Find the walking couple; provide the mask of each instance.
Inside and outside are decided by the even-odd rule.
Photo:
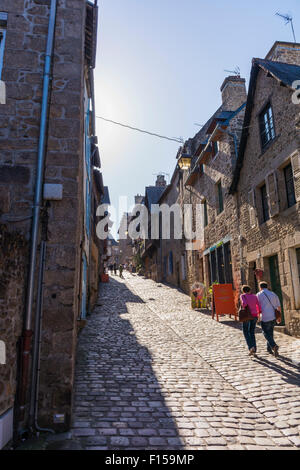
[[[253,317],[253,319],[243,323],[243,332],[251,355],[256,355],[257,348],[256,347],[255,331],[256,325],[259,320],[261,314],[261,325],[264,336],[267,342],[267,349],[268,353],[272,354],[276,357],[278,357],[279,348],[274,339],[274,327],[276,324],[276,319],[275,310],[279,310],[281,313],[281,305],[278,296],[273,292],[269,290],[266,282],[261,282],[259,286],[260,292],[256,295],[251,293],[251,288],[248,286],[243,286],[242,289],[241,302],[242,308],[248,307]]]

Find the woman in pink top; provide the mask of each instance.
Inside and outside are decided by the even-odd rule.
[[[243,293],[240,298],[242,307],[245,308],[247,304],[253,317],[253,319],[243,323],[243,332],[251,355],[256,355],[256,346],[255,331],[256,325],[258,318],[259,313],[261,313],[260,305],[259,304],[256,295],[251,293],[251,288],[245,285],[241,288]]]

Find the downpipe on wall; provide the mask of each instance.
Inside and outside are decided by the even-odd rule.
[[[55,433],[54,429],[42,428],[38,425],[38,404],[39,386],[40,364],[41,343],[42,333],[43,304],[44,282],[44,274],[46,254],[47,231],[48,225],[48,215],[47,208],[44,208],[42,219],[42,238],[40,248],[38,282],[38,288],[36,306],[35,323],[33,339],[32,360],[31,377],[29,418],[28,423],[31,431],[41,431]]]
[[[43,90],[41,111],[37,166],[35,189],[35,195],[31,236],[31,243],[29,267],[25,318],[22,342],[21,365],[21,379],[19,400],[20,414],[20,420],[24,420],[25,416],[26,399],[30,364],[30,357],[32,337],[33,333],[32,329],[32,325],[34,293],[34,287],[38,241],[40,214],[42,199],[43,177],[45,157],[46,127],[47,129],[48,110],[49,88],[53,50],[56,16],[57,0],[51,0],[47,42],[43,78]]]

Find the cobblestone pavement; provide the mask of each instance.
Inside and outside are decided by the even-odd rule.
[[[228,317],[224,317],[219,323],[212,319],[208,311],[191,311],[189,297],[176,289],[126,273],[124,281],[114,276],[109,283],[101,286],[97,307],[80,335],[78,348],[73,417],[72,438],[85,449],[126,450],[132,449],[179,450],[217,449],[250,450],[300,449],[300,406],[299,341],[277,332],[276,339],[280,347],[280,357],[276,358],[267,354],[265,340],[257,327],[258,357],[250,359],[240,326]]]

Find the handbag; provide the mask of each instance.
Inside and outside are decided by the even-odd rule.
[[[248,305],[247,304],[244,308],[242,307],[241,306],[238,313],[239,317],[239,322],[246,322],[254,319],[254,317],[251,313],[250,309]]]
[[[275,314],[276,321],[278,324],[282,322],[281,312],[277,309],[274,307],[269,298],[264,291],[263,293],[267,298],[269,302],[272,306],[274,310]]]

